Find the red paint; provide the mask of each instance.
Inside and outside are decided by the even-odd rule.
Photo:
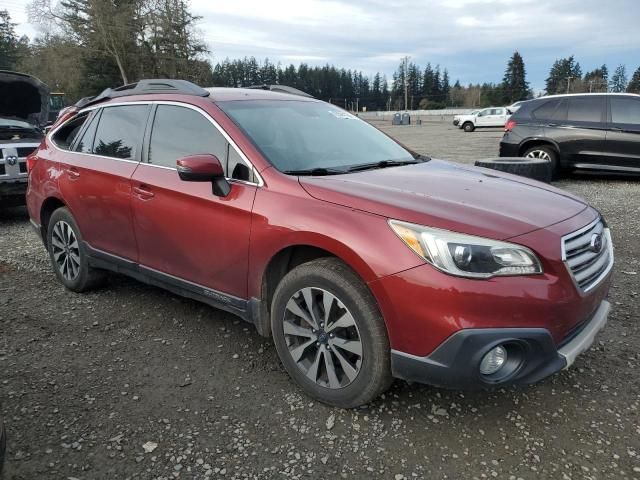
[[[609,279],[583,297],[576,289],[561,258],[561,237],[590,223],[598,213],[575,196],[555,188],[518,177],[437,161],[336,176],[298,178],[280,173],[268,163],[234,123],[215,104],[216,100],[240,99],[249,94],[242,90],[219,90],[209,98],[163,95],[131,97],[136,101],[170,100],[196,105],[213,117],[246,155],[265,182],[261,187],[231,180],[231,193],[225,197],[213,196],[210,182],[182,182],[176,170],[62,151],[52,145],[47,136],[31,165],[28,204],[31,219],[40,224],[42,202],[54,197],[65,203],[77,220],[84,237],[93,247],[113,253],[160,271],[241,298],[260,297],[265,269],[277,253],[294,244],[319,247],[342,259],[368,284],[384,316],[393,348],[417,355],[427,355],[452,333],[463,328],[528,326],[548,328],[557,342],[607,295]],[[437,271],[409,250],[387,225],[390,218],[496,239],[507,239],[529,247],[541,258],[544,275],[473,280],[454,277]],[[189,168],[211,170],[211,159],[191,158],[182,163]],[[250,95],[274,98],[274,94],[257,90]]]

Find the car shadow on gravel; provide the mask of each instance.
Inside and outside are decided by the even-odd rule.
[[[0,222],[11,221],[23,221],[29,219],[28,213],[26,207],[17,207],[5,208],[0,205]]]

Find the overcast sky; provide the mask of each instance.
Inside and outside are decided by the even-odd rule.
[[[325,64],[360,70],[369,75],[379,71],[391,76],[405,54],[422,67],[429,61],[447,68],[453,81],[469,82],[500,81],[508,58],[516,48],[523,55],[530,83],[536,89],[542,89],[551,64],[557,58],[575,54],[585,71],[606,63],[611,71],[620,63],[626,63],[629,77],[640,64],[640,0],[337,0],[191,0],[193,13],[202,16],[200,29],[216,61],[227,58],[254,56],[260,60],[266,57],[275,62]],[[25,8],[28,0],[2,0],[2,8],[8,8],[14,20],[19,23],[18,31],[33,36],[36,30],[27,23]]]

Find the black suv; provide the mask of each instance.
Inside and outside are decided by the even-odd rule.
[[[545,159],[551,161],[555,172],[559,170],[579,169],[625,173],[640,173],[640,95],[630,94],[610,94],[577,94],[549,96],[523,102],[522,106],[509,120],[505,126],[505,133],[500,144],[500,157],[528,157]]]

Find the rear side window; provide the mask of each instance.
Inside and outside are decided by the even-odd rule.
[[[148,160],[151,164],[174,168],[176,167],[176,161],[184,156],[198,154],[212,154],[218,157],[223,166],[226,164],[226,158],[227,142],[220,132],[215,128],[213,124],[200,113],[189,108],[170,105],[159,105],[156,110],[151,137]]]
[[[103,107],[93,144],[93,153],[99,155],[128,160],[136,160],[141,146],[149,105],[126,105],[126,106]]]
[[[83,113],[78,115],[63,125],[62,127],[58,129],[52,137],[53,142],[60,148],[67,150],[70,149],[73,143],[81,129],[84,123],[89,118],[89,113]]]
[[[633,98],[615,97],[611,97],[611,122],[619,124],[640,125],[640,100]]]
[[[602,121],[605,103],[604,102],[604,96],[594,96],[572,97],[565,99],[567,108],[566,113],[566,120],[569,122],[583,122],[596,123]]]
[[[99,117],[100,117],[99,112],[95,112],[97,113],[91,119],[89,124],[82,135],[81,139],[77,142],[74,148],[75,152],[88,153],[92,152],[93,143],[98,123]]]
[[[560,99],[553,99],[543,103],[539,107],[532,109],[532,118],[540,120],[545,120],[552,119],[557,108],[560,103]]]

